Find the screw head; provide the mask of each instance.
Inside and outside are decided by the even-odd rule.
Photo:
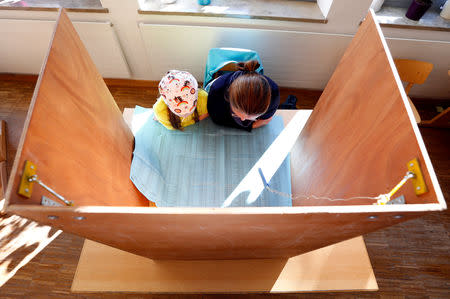
[[[411,168],[414,164],[412,163],[410,164]]]
[[[32,165],[29,167],[32,169],[34,169],[34,166]]]
[[[74,219],[79,220],[83,220],[87,218],[83,216],[82,216],[75,216]]]
[[[416,190],[420,190],[421,189],[419,185],[418,187],[417,185]]]
[[[369,218],[367,219],[373,220],[378,218],[378,216],[372,215],[367,217]]]
[[[49,214],[48,219],[53,220],[55,220],[59,218],[58,216],[50,215]]]
[[[26,187],[25,192],[27,192],[28,194],[29,190],[28,187],[27,189]]]

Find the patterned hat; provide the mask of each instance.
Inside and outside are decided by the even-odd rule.
[[[198,84],[195,78],[189,72],[174,70],[170,70],[161,80],[159,84],[159,92],[168,108],[176,115],[180,117],[185,117],[193,113],[197,105],[198,89]]]

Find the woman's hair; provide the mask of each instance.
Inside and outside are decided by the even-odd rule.
[[[175,114],[169,109],[167,109],[169,118],[169,120],[173,128],[177,130],[183,130],[183,128],[181,125],[181,118]],[[199,117],[197,109],[197,107],[196,107],[193,113],[193,117],[195,122],[197,123],[199,121]]]
[[[233,81],[228,90],[228,99],[232,107],[248,115],[260,115],[265,113],[269,107],[271,100],[271,88],[267,79],[262,75],[257,73],[256,70],[259,66],[258,60],[251,60],[246,62],[241,62],[237,64],[238,71],[242,71],[244,73],[240,75]]]

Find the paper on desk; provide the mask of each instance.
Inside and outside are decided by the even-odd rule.
[[[269,124],[250,132],[216,125],[208,118],[194,125],[187,127],[182,131],[170,131],[153,119],[153,110],[136,106],[133,117],[132,128],[135,139],[135,147],[133,159],[131,166],[130,178],[138,189],[142,193],[159,207],[221,207],[225,200],[258,160],[282,130],[284,126],[281,117],[275,116]],[[292,202],[289,197],[291,191],[289,155],[269,182],[271,188],[285,194],[281,195],[264,190],[255,202],[247,202],[248,193],[241,193],[227,206],[234,207],[253,206],[257,207],[274,206],[291,206]]]

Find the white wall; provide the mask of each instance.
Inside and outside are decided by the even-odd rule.
[[[68,13],[102,75],[108,77],[141,79],[157,81],[168,68],[176,68],[189,70],[201,81],[203,77],[204,65],[209,48],[222,46],[250,48],[258,51],[262,58],[266,73],[274,79],[280,86],[315,89],[323,89],[356,30],[371,4],[372,0],[344,0],[326,1],[328,24],[227,18],[138,14],[138,2],[131,0],[102,0],[103,6],[109,9],[109,14],[91,13]],[[0,10],[0,72],[29,73],[37,73],[36,67],[43,58],[49,37],[47,26],[52,24],[57,14],[52,12]],[[382,28],[394,58],[407,58],[429,61],[436,66],[425,84],[414,86],[410,95],[438,98],[450,98],[449,83],[447,72],[450,66],[450,34],[441,31],[415,30]],[[113,24],[109,30],[99,24]],[[17,35],[17,28],[21,28],[22,32]],[[15,24],[11,19],[18,20]]]
[[[7,19],[0,19],[0,35],[2,42],[0,48],[0,72],[34,74],[39,73],[43,60],[47,53],[51,37],[54,30],[55,21],[39,20]],[[73,22],[74,26],[99,70],[104,77],[115,77],[130,78],[130,72],[119,43],[110,22]]]
[[[220,27],[192,26],[149,24],[141,23],[140,27],[152,69],[150,78],[158,81],[170,68],[189,70],[198,80],[203,80],[205,64],[209,49],[215,47],[227,47],[253,49],[258,52],[263,62],[265,74],[269,76],[281,86],[303,87],[313,89],[323,89],[351,40],[351,35],[322,34],[303,32],[257,29],[251,29]],[[170,57],[170,59],[161,59],[161,57]]]

